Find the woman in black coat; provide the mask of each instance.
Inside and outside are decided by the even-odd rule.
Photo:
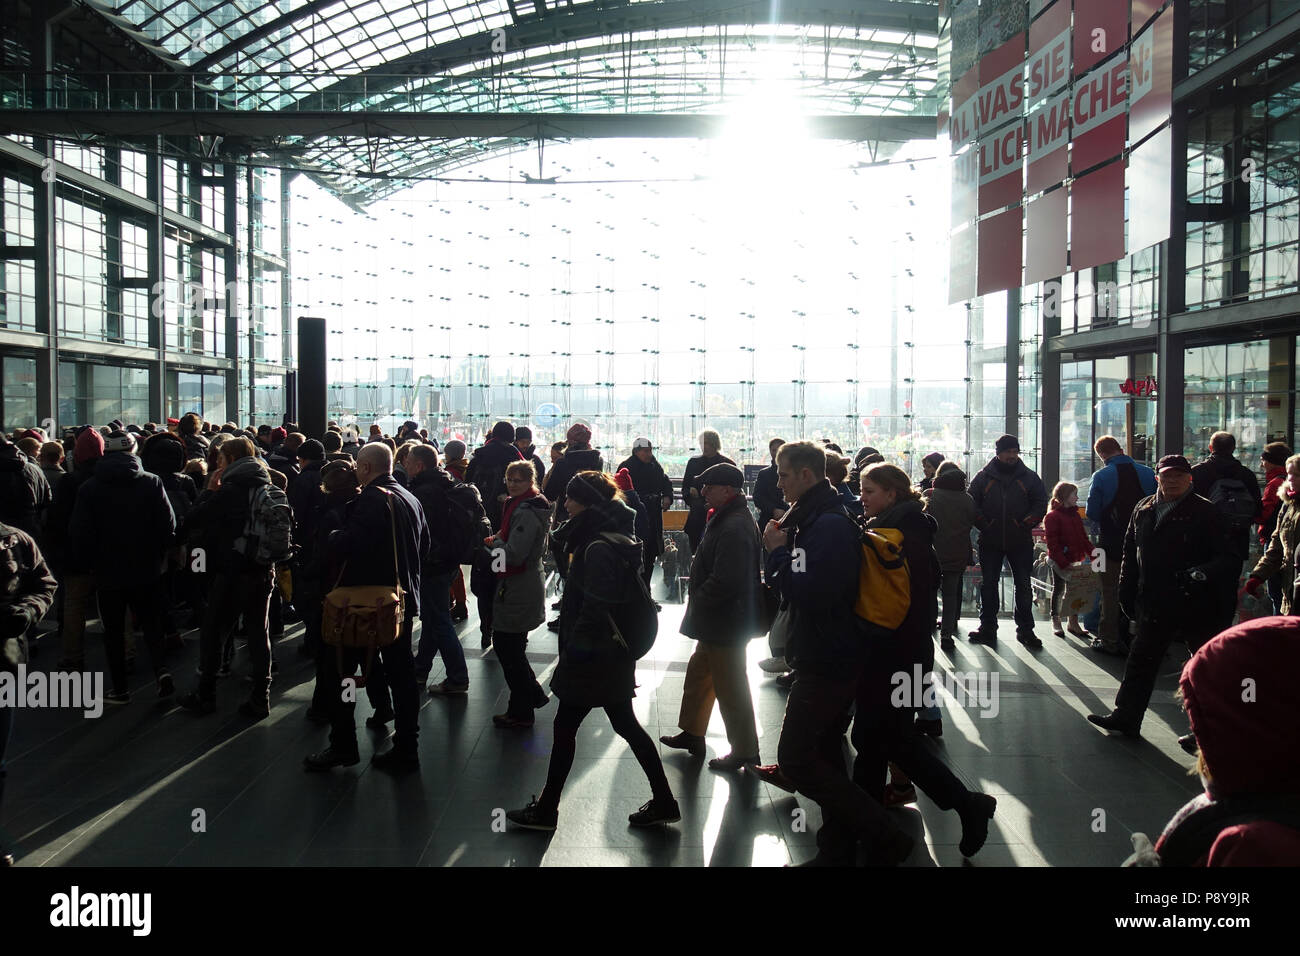
[[[634,513],[626,506],[610,475],[587,470],[576,475],[564,490],[568,521],[553,533],[570,562],[560,615],[560,656],[550,687],[560,702],[554,724],[554,741],[545,789],[525,808],[507,812],[507,819],[522,828],[553,831],[557,825],[560,795],[575,758],[577,729],[593,708],[603,707],[615,732],[627,741],[652,786],[653,798],[628,818],[632,826],[647,826],[680,821],[680,813],[654,743],[637,720],[631,703],[635,693],[635,660],[614,639],[611,612],[637,585],[641,545],[633,536]],[[611,540],[601,536],[607,533],[618,536]]]
[[[893,529],[902,533],[902,551],[909,568],[912,597],[903,623],[891,635],[870,637],[868,661],[859,681],[852,740],[858,755],[854,765],[854,782],[874,798],[883,801],[888,762],[892,761],[943,810],[956,809],[962,821],[961,853],[969,858],[983,846],[996,805],[994,797],[970,791],[929,749],[919,744],[915,720],[923,687],[915,686],[914,675],[933,670],[933,630],[936,610],[937,562],[933,555],[934,520],[923,512],[919,494],[912,489],[910,478],[901,469],[889,464],[874,464],[861,475],[862,500],[867,529]],[[894,696],[905,690],[903,706],[896,706]],[[898,675],[906,678],[899,688]]]

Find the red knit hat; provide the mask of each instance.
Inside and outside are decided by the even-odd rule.
[[[630,473],[626,467],[623,467],[614,476],[615,483],[620,490],[629,491],[633,489],[633,483]]]
[[[1238,793],[1300,793],[1300,707],[1292,686],[1295,674],[1300,671],[1300,616],[1256,618],[1223,631],[1200,648],[1183,669],[1180,683],[1191,726],[1212,776],[1215,795],[1220,798]]]
[[[274,440],[284,440],[287,436],[287,431],[282,427],[277,427],[271,431],[273,441]]]
[[[591,429],[587,425],[580,423],[576,423],[568,429],[566,437],[568,443],[583,446],[589,445],[592,435]]]
[[[105,446],[103,435],[95,428],[86,428],[75,440],[73,460],[75,466],[89,461],[103,457]]]

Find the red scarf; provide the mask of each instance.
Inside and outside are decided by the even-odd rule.
[[[526,494],[511,497],[504,506],[502,518],[502,526],[498,534],[500,542],[507,542],[511,518],[514,510],[520,502],[541,496],[539,491],[531,488]],[[499,578],[521,574],[527,569],[526,565],[511,566],[507,565],[506,571],[497,573]]]

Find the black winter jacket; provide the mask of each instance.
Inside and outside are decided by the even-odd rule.
[[[448,523],[446,494],[453,488],[462,483],[442,468],[431,469],[427,468],[411,480],[409,490],[417,499],[422,507],[431,542],[429,554],[425,566],[430,575],[452,574],[460,565],[459,561],[465,541],[453,540],[459,532]]]
[[[258,458],[239,458],[221,472],[219,487],[214,491],[210,486],[201,494],[180,528],[182,537],[192,539],[196,537],[204,552],[204,563],[208,572],[243,572],[257,570],[236,548],[235,541],[241,537],[248,521],[253,490],[270,483],[269,473]]]
[[[53,500],[47,515],[44,552],[47,559],[60,575],[86,573],[90,570],[88,565],[71,552],[69,539],[72,514],[80,487],[93,476],[100,458],[93,458],[74,467],[68,474],[64,475],[54,490]]]
[[[684,528],[693,547],[697,547],[707,519],[708,507],[701,494],[691,496],[691,489],[701,493],[703,485],[698,477],[711,466],[721,463],[735,465],[735,461],[724,455],[719,454],[711,457],[703,455],[694,456],[688,460],[682,481],[682,496],[690,511]]]
[[[644,549],[653,559],[663,552],[663,513],[665,501],[670,507],[674,499],[674,492],[671,480],[666,474],[658,461],[652,456],[650,462],[643,462],[634,454],[621,463],[613,471],[627,469],[632,479],[633,487],[645,508],[647,521]]]
[[[779,522],[781,529],[791,532],[789,543],[769,552],[766,561],[767,581],[779,589],[782,606],[790,611],[790,630],[785,655],[793,669],[826,676],[855,677],[864,661],[866,644],[854,611],[858,593],[861,547],[858,524],[843,511],[837,491],[825,480],[807,491]],[[801,566],[795,566],[793,555],[800,548]]]
[[[1118,590],[1121,609],[1141,627],[1158,627],[1184,635],[1208,640],[1217,630],[1216,623],[1223,618],[1223,610],[1217,603],[1223,599],[1223,583],[1239,566],[1244,557],[1229,541],[1217,509],[1206,499],[1189,490],[1157,526],[1158,494],[1143,499],[1134,509],[1126,534]],[[1207,576],[1206,582],[1191,582],[1183,572],[1199,570]]]
[[[1018,459],[1011,469],[1004,468],[995,456],[972,480],[969,492],[977,508],[976,521],[980,546],[1005,552],[1032,547],[1032,531],[1046,515],[1049,497],[1041,478]]]
[[[420,587],[422,568],[431,551],[430,533],[420,503],[410,491],[401,487],[390,475],[381,475],[365,486],[359,496],[348,505],[346,527],[331,536],[329,544],[332,559],[347,563],[340,582],[341,586],[388,585],[398,580],[406,591],[414,614],[420,614]],[[394,570],[394,533],[396,537],[397,571]],[[391,519],[388,500],[391,495]]]
[[[1193,492],[1209,500],[1214,484],[1221,478],[1237,479],[1243,484],[1255,503],[1255,519],[1259,519],[1262,514],[1262,497],[1257,476],[1247,467],[1230,454],[1214,454],[1192,467]],[[1234,548],[1244,556],[1249,550],[1250,528],[1245,527],[1235,535]]]
[[[114,452],[104,456],[90,479],[78,491],[70,525],[70,545],[78,560],[93,572],[100,587],[120,588],[153,583],[163,572],[167,550],[175,539],[175,517],[161,479],[145,471],[139,459],[133,454]]]
[[[753,501],[758,513],[758,523],[761,530],[773,517],[774,511],[779,508],[784,509],[788,507],[781,491],[778,486],[778,469],[774,460],[769,466],[762,469],[755,480],[753,490]]]
[[[602,707],[617,704],[635,696],[635,660],[613,640],[612,609],[628,598],[640,560],[640,542],[633,537],[635,513],[619,501],[608,501],[588,508],[556,530],[556,537],[571,558],[560,611],[559,658],[550,688],[564,703],[588,707]],[[631,537],[632,543],[620,546],[598,538],[605,530]]]
[[[51,499],[50,485],[40,467],[14,444],[0,437],[0,522],[7,524],[24,531],[35,539],[41,534],[41,516],[49,506]]]
[[[506,494],[505,477],[506,467],[513,462],[525,460],[516,445],[495,439],[474,450],[465,474],[465,481],[479,488],[485,510],[494,528],[499,528]]]
[[[589,449],[567,450],[558,462],[552,467],[543,489],[544,496],[555,505],[555,519],[557,523],[564,520],[567,514],[565,510],[566,490],[569,481],[579,472],[587,470],[604,471],[603,458],[598,450]]]
[[[690,572],[691,583],[687,605],[680,628],[680,633],[706,643],[725,646],[742,645],[761,633],[758,617],[760,578],[763,556],[761,537],[743,494],[738,494],[708,521],[698,549],[693,556]]]

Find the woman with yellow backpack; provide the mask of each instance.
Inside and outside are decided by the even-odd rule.
[[[875,799],[883,801],[888,763],[892,761],[943,810],[957,810],[962,822],[961,853],[969,858],[983,846],[997,805],[994,797],[970,791],[936,756],[918,742],[916,720],[924,688],[912,685],[918,666],[921,674],[933,668],[933,631],[937,608],[938,565],[933,548],[935,521],[924,512],[907,474],[896,466],[882,463],[867,468],[860,477],[865,525],[864,541],[874,548],[872,560],[864,560],[864,574],[891,579],[889,587],[877,588],[868,581],[860,591],[860,608],[873,592],[883,597],[894,594],[900,556],[906,568],[909,601],[899,624],[897,600],[883,601],[879,605],[890,613],[890,621],[867,620],[868,659],[858,686],[852,741],[858,754],[854,767],[854,782]]]

